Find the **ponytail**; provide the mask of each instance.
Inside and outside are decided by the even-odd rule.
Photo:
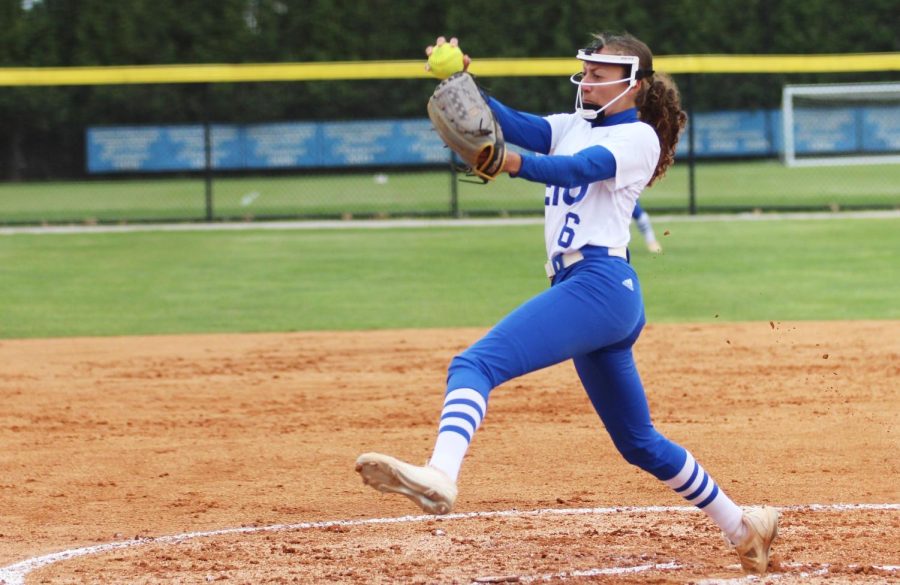
[[[680,93],[673,79],[666,74],[656,73],[642,82],[643,86],[636,100],[641,120],[647,123],[653,127],[659,139],[661,148],[660,157],[653,175],[648,185],[652,185],[659,179],[664,176],[667,170],[674,162],[676,148],[680,136],[686,125],[688,115],[682,110]]]
[[[687,114],[682,110],[679,90],[670,76],[662,73],[653,73],[653,55],[648,46],[642,41],[627,33],[618,33],[604,32],[593,35],[594,39],[591,48],[598,51],[605,47],[613,53],[623,55],[633,55],[639,57],[641,73],[647,72],[647,77],[639,77],[641,86],[636,101],[640,119],[654,128],[660,142],[661,150],[659,161],[648,186],[653,184],[664,175],[668,168],[674,163],[675,151],[681,133],[684,129],[687,121]]]

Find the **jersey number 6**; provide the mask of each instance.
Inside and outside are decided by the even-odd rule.
[[[564,225],[557,242],[562,248],[568,248],[571,244],[575,236],[575,232],[573,227],[570,227],[570,221],[575,225],[580,224],[580,218],[576,213],[570,212],[566,214]]]

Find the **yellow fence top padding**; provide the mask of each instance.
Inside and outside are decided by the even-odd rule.
[[[424,70],[424,60],[418,61],[362,61],[350,62],[170,65],[34,68],[0,68],[0,86],[106,85],[129,84],[206,83],[423,78],[431,78]],[[803,55],[702,55],[660,56],[654,60],[654,69],[672,74],[749,73],[806,73],[900,71],[900,53],[872,53],[868,54]],[[569,75],[581,69],[580,62],[573,58],[524,58],[520,59],[478,59],[473,62],[470,72],[483,77],[549,76]]]

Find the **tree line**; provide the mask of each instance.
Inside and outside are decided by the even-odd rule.
[[[656,55],[697,54],[802,54],[859,52],[897,52],[900,48],[896,27],[896,0],[870,0],[856,7],[839,0],[603,0],[556,0],[533,2],[514,0],[436,2],[430,0],[137,0],[0,0],[0,67],[25,67],[221,63],[351,61],[424,59],[423,49],[439,34],[458,36],[465,51],[475,57],[565,57],[589,42],[592,33],[603,30],[628,31],[646,41]],[[424,104],[435,82],[426,79],[334,82],[66,87],[0,88],[0,179],[75,177],[84,175],[84,129],[92,125],[196,123],[203,120],[230,123],[288,120],[326,120],[425,117]],[[784,80],[794,82],[882,80],[888,75],[843,75],[707,75],[691,79],[690,96],[694,110],[776,107]],[[486,89],[514,107],[538,113],[569,110],[574,100],[574,88],[563,78],[483,78]],[[685,91],[686,78],[675,77]]]

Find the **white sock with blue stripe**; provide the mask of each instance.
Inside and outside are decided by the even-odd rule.
[[[687,451],[687,458],[681,471],[674,477],[664,482],[688,502],[698,507],[716,523],[733,543],[741,541],[744,537],[745,528],[741,522],[743,514],[742,510],[721,490],[713,479]]]
[[[447,474],[452,480],[456,481],[465,454],[475,432],[483,420],[486,410],[486,402],[483,396],[475,390],[464,388],[450,391],[446,394],[440,422],[438,437],[429,464]]]

